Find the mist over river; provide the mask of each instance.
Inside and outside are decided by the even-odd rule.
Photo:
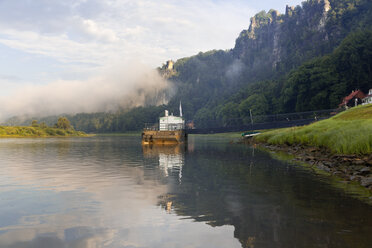
[[[188,145],[168,146],[141,146],[140,137],[97,137],[86,138],[32,139],[0,139],[0,248],[65,248],[118,247],[122,248],[173,247],[227,248],[240,247],[248,248],[271,247],[369,247],[372,242],[372,207],[342,190],[332,186],[328,178],[317,175],[303,167],[276,160],[269,153],[238,144],[229,144],[227,138],[210,136],[190,136]]]

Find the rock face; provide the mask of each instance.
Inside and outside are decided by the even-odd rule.
[[[327,18],[327,14],[330,9],[331,6],[328,0],[321,0],[321,4],[323,4],[323,9],[322,11],[323,13],[320,19],[319,24],[317,30],[320,31],[324,31],[325,26],[326,24]]]
[[[163,78],[167,79],[176,74],[176,71],[174,69],[174,61],[172,60],[168,60],[162,67],[158,69],[158,70],[160,74]]]
[[[276,65],[275,61],[280,61],[280,43],[279,43],[281,31],[281,25],[280,27],[281,17],[277,11],[271,11],[267,13],[263,11],[251,18],[251,23],[248,30],[243,30],[237,40],[233,51],[235,56],[239,59],[244,60],[245,64],[257,68],[265,64],[270,67],[274,66]],[[262,59],[266,55],[271,59]]]
[[[233,52],[235,56],[243,61],[254,70],[258,69],[264,71],[275,69],[281,62],[285,68],[289,62],[285,59],[298,56],[298,62],[309,60],[308,54],[312,54],[322,55],[325,51],[318,49],[323,41],[325,46],[329,36],[325,28],[327,23],[328,13],[331,8],[330,0],[312,0],[303,3],[303,7],[293,7],[287,6],[284,16],[277,11],[271,9],[267,14],[264,10],[251,18],[251,22],[248,30],[243,30],[237,39]],[[317,46],[313,46],[316,41]]]

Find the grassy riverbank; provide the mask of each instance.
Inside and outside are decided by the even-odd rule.
[[[331,152],[341,154],[355,154],[360,155],[372,153],[372,104],[368,105],[355,107],[341,113],[329,119],[321,121],[305,126],[273,130],[259,135],[254,139],[261,142],[278,145],[301,145],[325,148],[329,149]]]
[[[89,136],[84,132],[76,131],[72,129],[66,129],[68,130],[63,129],[48,127],[43,128],[41,127],[15,126],[17,127],[11,126],[0,126],[0,138],[10,138],[37,137],[85,137]]]

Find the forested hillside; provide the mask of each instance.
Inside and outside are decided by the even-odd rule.
[[[286,75],[275,80],[269,80],[252,83],[240,90],[235,94],[216,106],[208,105],[200,109],[194,117],[195,121],[202,127],[208,126],[211,122],[218,123],[222,126],[227,125],[230,119],[234,119],[235,124],[248,124],[250,121],[250,108],[254,115],[261,115],[277,113],[285,113],[336,108],[341,102],[342,98],[355,89],[360,89],[367,93],[372,86],[372,31],[361,31],[350,34],[331,54],[316,58],[306,62],[298,68],[293,70]]]
[[[236,41],[235,47],[227,51],[215,50],[198,54],[194,56],[177,60],[171,70],[164,66],[158,68],[159,72],[176,86],[177,91],[166,106],[150,106],[137,108],[130,110],[119,110],[113,113],[80,114],[68,117],[76,129],[91,132],[116,132],[142,129],[145,122],[155,122],[166,108],[177,114],[179,102],[182,101],[184,115],[187,120],[194,120],[196,127],[207,126],[210,121],[225,126],[230,118],[245,124],[249,119],[249,109],[256,115],[336,108],[340,102],[341,98],[357,88],[366,91],[372,87],[372,0],[309,0],[296,7],[287,7],[284,14],[271,9],[267,14],[264,10],[251,18],[251,23],[248,29],[242,31]],[[10,123],[19,124],[19,119],[13,118]],[[49,117],[53,123],[57,117]],[[48,123],[48,118],[40,120]]]
[[[242,31],[237,39],[235,47],[228,51],[215,51],[207,53],[201,53],[195,56],[177,61],[175,65],[176,74],[169,79],[178,85],[178,92],[169,105],[175,108],[179,99],[190,104],[184,107],[189,119],[193,119],[199,125],[207,120],[234,118],[245,118],[251,107],[255,115],[332,108],[336,107],[343,96],[359,85],[340,82],[335,79],[339,73],[347,77],[343,79],[348,81],[351,66],[359,71],[353,74],[363,73],[358,80],[368,80],[371,70],[364,64],[369,62],[368,52],[371,38],[369,34],[362,35],[372,28],[372,1],[360,0],[340,0],[334,1],[310,0],[303,3],[302,7],[286,7],[286,14],[280,15],[277,11],[261,12],[253,17],[249,29]],[[320,67],[326,66],[328,71],[332,70],[332,74],[327,78],[323,75],[309,75],[316,72],[314,68],[305,76],[310,77],[319,84],[303,102],[294,101],[297,93],[295,84],[301,80],[298,74],[304,72],[304,65],[307,69],[310,65],[304,63],[311,63]],[[324,57],[334,52],[341,43],[350,34],[349,43],[356,43],[360,46],[358,51],[351,49],[343,54],[343,49],[347,48],[348,44],[343,45],[334,56],[334,60],[328,60]],[[334,83],[343,83],[341,87],[329,97],[320,91]],[[341,57],[345,63],[338,62],[336,57]],[[363,84],[372,87],[371,81]],[[348,60],[353,56],[353,61]]]

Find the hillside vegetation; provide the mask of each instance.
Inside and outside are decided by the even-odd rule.
[[[349,35],[332,53],[312,60],[305,63],[298,68],[290,72],[285,76],[279,79],[253,83],[242,89],[218,105],[212,106],[207,105],[197,112],[195,116],[196,122],[201,126],[205,127],[209,126],[211,121],[218,122],[222,125],[226,125],[227,121],[231,119],[235,119],[236,124],[248,124],[250,120],[249,109],[252,110],[253,115],[263,115],[277,113],[289,113],[316,110],[337,108],[343,97],[349,94],[352,90],[359,89],[367,93],[372,84],[372,31],[360,31]]]
[[[212,123],[218,123],[222,126],[228,125],[234,119],[244,124],[249,120],[249,108],[254,116],[260,115],[299,112],[304,111],[336,108],[343,98],[356,88],[366,91],[372,86],[372,34],[371,30],[372,16],[372,2],[367,0],[309,0],[294,8],[288,7],[283,15],[272,9],[267,13],[263,11],[251,18],[251,23],[248,29],[241,32],[233,49],[226,51],[213,51],[178,60],[173,68],[177,73],[170,78],[178,87],[178,91],[168,105],[175,110],[180,99],[185,105],[183,109],[186,117],[194,120],[197,127],[208,127]]]
[[[372,104],[368,105],[355,107],[345,111],[329,119],[317,122],[306,126],[281,129],[266,132],[257,136],[254,140],[271,144],[284,145],[282,144],[293,145],[301,144],[300,145],[320,147],[326,148],[335,153],[342,154],[372,154]]]
[[[175,63],[171,71],[165,65],[158,68],[159,73],[175,85],[175,93],[167,105],[138,107],[133,109],[120,109],[116,112],[87,114],[83,113],[68,117],[75,128],[89,132],[123,132],[143,129],[145,122],[155,123],[166,108],[177,115],[180,101],[182,101],[183,113],[186,120],[193,120],[197,128],[220,126],[248,124],[250,120],[250,110],[254,116],[297,112],[336,108],[343,98],[353,90],[358,89],[367,92],[372,85],[372,0],[306,0],[299,6],[286,8],[285,13],[281,14],[274,10],[258,12],[252,19],[248,29],[242,31],[236,40],[234,48],[227,50],[214,50],[179,59]],[[49,124],[54,123],[59,116],[53,116],[41,120]],[[14,118],[7,122],[11,125],[25,124],[18,118]],[[27,124],[33,119],[26,119]]]

